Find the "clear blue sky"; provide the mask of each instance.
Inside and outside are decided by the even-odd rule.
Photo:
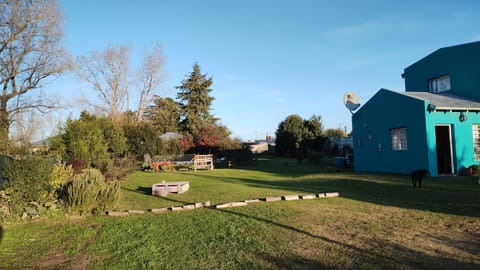
[[[65,17],[65,43],[70,53],[75,56],[88,54],[92,50],[103,50],[108,43],[131,46],[134,65],[142,56],[142,51],[156,41],[162,42],[167,62],[168,79],[163,86],[163,95],[175,97],[175,88],[191,70],[194,63],[200,64],[202,71],[213,77],[212,95],[215,99],[212,106],[212,113],[231,130],[234,136],[247,140],[264,138],[267,132],[273,135],[279,123],[291,114],[297,114],[304,118],[320,114],[325,128],[351,128],[351,115],[343,105],[343,94],[348,91],[356,92],[362,104],[381,88],[404,91],[404,83],[401,77],[404,68],[437,49],[442,47],[480,40],[480,1],[472,0],[440,1],[389,1],[360,0],[356,1],[288,0],[164,0],[101,0],[61,0],[60,4]],[[67,100],[86,90],[70,77],[65,77],[59,85]]]

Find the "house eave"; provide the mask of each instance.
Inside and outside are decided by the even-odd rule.
[[[449,112],[480,112],[480,108],[464,107],[448,107],[434,106],[436,107],[432,110],[431,111]]]

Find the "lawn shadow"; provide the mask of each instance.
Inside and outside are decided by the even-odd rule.
[[[304,194],[311,193],[316,194],[330,192],[339,192],[341,197],[388,206],[393,206],[410,209],[425,210],[442,213],[476,217],[480,216],[480,189],[469,188],[469,178],[459,178],[456,183],[451,181],[441,182],[445,180],[430,177],[425,180],[424,186],[420,189],[413,189],[409,178],[401,175],[383,175],[339,174],[333,173],[331,174],[319,174],[287,180],[271,180],[238,178],[232,177],[227,178],[223,177],[211,176],[225,182],[241,184],[256,188],[265,188],[275,190],[284,190]]]
[[[121,189],[133,192],[139,193],[143,195],[152,195],[152,189],[151,187],[137,186],[137,188],[135,189],[133,189],[125,187],[121,187]]]
[[[351,257],[358,263],[373,269],[380,267],[384,269],[401,269],[405,268],[424,269],[479,269],[480,264],[473,262],[467,262],[445,257],[444,254],[438,253],[432,255],[426,251],[419,251],[407,246],[377,238],[369,242],[367,246],[358,246],[340,241],[333,238],[318,234],[314,234],[308,231],[261,217],[239,212],[235,210],[219,209],[210,208],[213,210],[255,220],[269,225],[292,231],[306,237],[311,238],[308,240],[301,236],[302,241],[321,241],[333,247],[338,247],[343,250],[347,250]],[[267,253],[262,253],[257,255],[280,269],[296,268],[301,266],[301,269],[324,269],[330,268],[318,259],[300,258],[297,256],[281,256],[283,257],[272,256]],[[450,246],[450,239],[443,239],[442,245]],[[476,242],[473,239],[469,246],[474,246]],[[472,254],[477,252],[475,249]]]

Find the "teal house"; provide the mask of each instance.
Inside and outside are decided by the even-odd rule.
[[[473,42],[439,49],[406,68],[402,76],[405,81],[405,92],[397,92],[385,89],[381,89],[357,111],[352,116],[354,160],[355,172],[366,172],[408,173],[416,169],[428,169],[433,176],[461,174],[464,168],[480,163],[480,42]]]

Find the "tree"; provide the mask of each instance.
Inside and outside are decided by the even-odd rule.
[[[117,120],[124,107],[127,103],[127,99],[129,86],[129,80],[130,48],[127,46],[115,46],[110,43],[103,52],[96,51],[92,51],[89,56],[82,56],[77,59],[76,73],[79,78],[89,84],[98,95],[100,102],[89,104],[108,117]]]
[[[162,148],[162,142],[159,137],[160,135],[149,123],[145,122],[138,122],[136,123],[128,124],[123,126],[124,132],[127,142],[128,148],[128,152],[134,155],[138,158],[142,158],[144,154],[148,153],[151,155],[157,155],[161,154]]]
[[[85,119],[73,120],[67,120],[66,128],[62,135],[62,139],[65,149],[65,159],[70,160],[79,159],[87,162],[87,165],[91,165],[93,167],[101,169],[105,169],[109,158],[108,149],[108,144],[105,142],[103,132],[97,121],[93,121],[83,118]]]
[[[295,157],[301,161],[306,155],[308,151],[320,151],[323,145],[324,141],[321,119],[321,117],[314,115],[307,120],[303,120],[299,115],[291,115],[286,117],[286,119],[280,123],[276,133],[276,150],[278,154],[290,157]]]
[[[62,74],[69,65],[61,41],[63,35],[62,30],[62,15],[55,0],[40,0],[36,1],[26,0],[5,0],[0,3],[0,84],[2,88],[0,99],[0,152],[6,152],[8,145],[9,128],[13,116],[26,110],[36,109],[41,112],[46,112],[54,108],[54,104],[42,95],[31,97],[31,91],[42,88],[44,82],[49,78]]]
[[[151,102],[154,95],[163,81],[165,77],[164,67],[165,65],[165,59],[163,55],[162,46],[157,41],[154,45],[151,52],[145,54],[142,65],[137,73],[137,79],[136,81],[140,84],[137,88],[139,93],[139,97],[137,115],[137,121],[142,120],[147,104]]]
[[[280,123],[277,129],[276,134],[276,150],[278,154],[287,156],[288,157],[292,157],[296,155],[297,151],[300,147],[303,138],[304,128],[304,121],[300,116],[296,115],[291,115],[286,117],[286,119]]]
[[[313,151],[317,152],[321,150],[325,141],[323,134],[323,127],[321,121],[321,116],[314,115],[309,119],[304,121],[304,133],[303,140],[301,146],[301,152],[305,155],[309,151]]]
[[[213,82],[212,78],[207,78],[207,74],[201,74],[200,66],[196,63],[193,66],[193,70],[181,83],[181,85],[176,87],[179,91],[177,94],[177,98],[179,102],[181,118],[180,126],[183,132],[192,135],[195,145],[198,141],[198,137],[202,127],[208,124],[213,124],[218,120],[210,114],[210,107],[214,98],[210,96],[211,88],[210,88]]]
[[[337,139],[342,138],[347,136],[344,130],[339,128],[337,129],[330,128],[325,131],[325,134],[327,137]]]
[[[205,124],[201,129],[198,136],[197,146],[197,150],[210,153],[212,149],[217,148],[217,149],[221,147],[225,139],[230,135],[230,131],[225,126],[219,125],[209,124]]]
[[[155,43],[151,52],[145,54],[143,61],[140,67],[136,72],[136,77],[132,77],[134,73],[130,71],[130,47],[123,45],[116,45],[110,44],[105,48],[103,52],[93,51],[87,56],[78,57],[76,72],[78,77],[90,85],[94,91],[98,94],[99,102],[90,103],[96,110],[116,121],[120,121],[120,116],[124,109],[129,109],[130,98],[137,98],[138,93],[138,109],[135,113],[135,117],[137,121],[142,119],[147,104],[149,103],[163,81],[165,59],[163,55],[162,48],[159,43]],[[131,91],[132,88],[136,90],[136,93]]]
[[[112,120],[104,117],[99,117],[90,114],[84,111],[80,116],[80,120],[82,120],[90,122],[94,122],[102,131],[104,140],[107,145],[107,151],[109,154],[110,158],[114,158],[120,156],[125,153],[128,149],[126,142],[126,138],[123,130],[120,126],[115,124]]]
[[[162,98],[157,96],[154,100],[154,104],[146,110],[146,118],[152,121],[152,125],[162,134],[169,132],[179,132],[180,113],[178,104],[171,98]]]

